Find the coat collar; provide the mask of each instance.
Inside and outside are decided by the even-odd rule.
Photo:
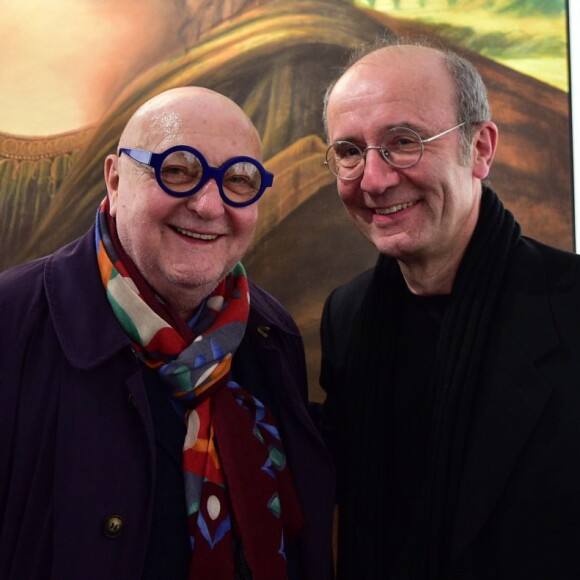
[[[130,346],[130,342],[118,323],[108,301],[98,268],[96,256],[94,226],[85,235],[59,250],[48,258],[45,269],[44,281],[49,308],[62,349],[71,364],[82,369],[91,369],[105,361],[121,350]]]
[[[569,265],[558,272],[548,272],[544,252],[524,238],[517,247],[498,312],[498,321],[491,335],[483,383],[472,422],[472,433],[467,452],[459,494],[457,499],[452,558],[456,557],[467,547],[480,531],[498,502],[514,469],[519,456],[551,395],[552,389],[541,373],[539,366],[540,359],[561,345],[551,311],[552,295],[559,289],[569,286],[574,281]]]

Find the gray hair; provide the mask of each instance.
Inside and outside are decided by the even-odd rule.
[[[467,162],[474,126],[481,122],[491,120],[491,110],[488,99],[486,86],[480,74],[470,61],[451,50],[434,46],[424,39],[413,40],[395,37],[393,34],[379,39],[371,44],[363,45],[353,52],[347,64],[327,88],[324,96],[323,113],[323,121],[326,134],[328,137],[327,109],[330,96],[337,82],[349,69],[365,56],[376,51],[393,46],[419,46],[436,50],[443,56],[445,66],[455,81],[457,110],[457,123],[466,123],[460,130],[463,162]]]

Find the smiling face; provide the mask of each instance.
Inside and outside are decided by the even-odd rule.
[[[487,175],[495,146],[495,136],[491,144],[488,133],[492,124],[485,123],[475,129],[471,148],[466,162],[462,154],[460,134],[455,130],[425,145],[423,156],[417,165],[406,169],[396,169],[389,165],[377,150],[368,150],[364,173],[361,178],[350,182],[337,180],[338,191],[348,214],[360,230],[380,252],[397,259],[408,267],[459,262],[477,221],[481,191],[481,179]],[[395,126],[409,127],[425,139],[458,124],[454,82],[440,53],[424,47],[402,46],[383,49],[365,56],[341,77],[330,94],[327,109],[327,123],[330,143],[340,140],[352,141],[362,148],[379,145],[386,131]]]
[[[257,221],[257,204],[237,209],[223,204],[215,181],[211,179],[195,194],[186,198],[175,198],[164,192],[157,184],[153,170],[125,156],[110,155],[104,163],[111,215],[115,216],[120,243],[149,284],[187,319],[205,297],[210,294],[243,256],[251,241]],[[138,148],[160,153],[175,145],[188,145],[202,152],[209,164],[218,167],[234,156],[251,156],[261,161],[261,147],[257,132],[240,108],[227,98],[206,89],[190,87],[168,91],[155,98],[140,109],[128,124],[120,140],[120,147]]]

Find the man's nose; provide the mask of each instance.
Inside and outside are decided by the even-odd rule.
[[[364,171],[361,180],[361,188],[371,194],[380,194],[384,192],[386,188],[396,185],[400,182],[401,177],[399,171],[386,161],[379,149],[372,149],[366,151]]]
[[[211,176],[204,184],[199,191],[187,198],[187,208],[198,213],[201,217],[208,218],[212,218],[217,217],[223,214],[225,210],[223,201],[221,197],[216,179]]]

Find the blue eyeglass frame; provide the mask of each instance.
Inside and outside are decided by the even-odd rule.
[[[234,157],[228,160],[219,167],[210,166],[201,152],[192,147],[183,145],[176,145],[160,153],[155,153],[147,150],[128,148],[119,148],[118,156],[124,153],[133,160],[153,168],[155,173],[156,180],[161,189],[171,196],[179,198],[188,197],[196,193],[206,184],[208,180],[213,178],[217,184],[220,195],[224,203],[233,207],[245,207],[258,201],[266,190],[273,185],[274,175],[266,170],[261,163],[252,157],[244,156]],[[199,159],[202,167],[202,175],[198,184],[190,190],[179,192],[171,189],[162,182],[161,175],[161,169],[163,162],[168,156],[177,151],[183,151],[191,153]],[[257,193],[250,201],[238,202],[229,199],[223,188],[223,179],[226,172],[230,167],[241,162],[250,162],[259,170],[261,177],[261,186]]]

